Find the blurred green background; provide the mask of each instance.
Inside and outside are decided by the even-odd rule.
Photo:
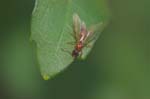
[[[111,18],[110,23],[107,27],[103,32],[101,36],[96,43],[94,48],[86,60],[73,63],[70,67],[51,80],[47,81],[44,81],[41,76],[37,65],[35,49],[34,48],[34,44],[29,41],[30,35],[30,19],[32,10],[34,6],[34,0],[0,0],[0,75],[0,99],[150,99],[150,32],[150,0],[108,0],[108,7],[110,10]]]

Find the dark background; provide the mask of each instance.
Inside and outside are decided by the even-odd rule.
[[[70,67],[51,80],[47,81],[44,81],[41,76],[37,64],[36,57],[35,53],[34,44],[29,41],[30,35],[30,19],[32,10],[34,6],[34,0],[0,0],[0,76],[0,99],[150,99],[150,32],[150,0],[109,0],[108,5],[111,15],[111,21],[98,40],[94,48],[86,60],[81,62],[77,62],[73,63]]]

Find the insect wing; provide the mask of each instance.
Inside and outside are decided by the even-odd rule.
[[[88,32],[86,28],[86,26],[84,22],[82,22],[80,33],[80,40],[79,41],[83,42],[86,38]]]
[[[92,25],[89,29],[86,36],[85,40],[84,41],[85,46],[86,45],[91,42],[93,41],[97,41],[96,40],[99,36],[101,31],[103,30],[104,26],[102,22],[95,25]]]
[[[77,42],[78,39],[79,41],[80,35],[81,25],[81,21],[79,16],[77,16],[79,15],[75,13],[74,15],[73,13],[73,26],[74,36]]]

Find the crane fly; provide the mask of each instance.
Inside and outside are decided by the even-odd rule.
[[[85,25],[84,21],[81,21],[79,16],[76,14],[74,14],[73,17],[73,33],[74,31],[73,36],[75,40],[75,43],[74,48],[72,52],[72,57],[77,58],[80,56],[82,56],[82,51],[84,47],[88,47],[90,43],[91,42],[96,40],[98,36],[96,32],[98,29],[99,31],[99,29],[102,24],[102,23],[97,24],[92,26],[88,29],[86,27],[86,23]]]

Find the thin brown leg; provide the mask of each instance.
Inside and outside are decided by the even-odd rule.
[[[86,46],[85,44],[85,47],[90,48],[92,48],[92,45],[87,44]]]
[[[77,43],[73,42],[67,42],[67,44],[71,45],[75,45]]]
[[[73,53],[65,49],[61,48],[62,51],[67,53],[71,55]]]

